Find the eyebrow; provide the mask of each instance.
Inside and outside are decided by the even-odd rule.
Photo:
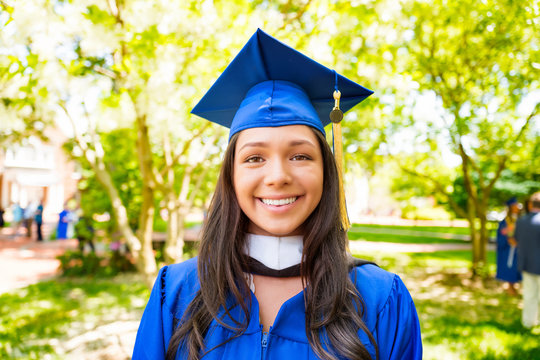
[[[248,142],[241,146],[239,150],[237,151],[240,151],[246,147],[268,147],[270,143],[261,141],[262,142]],[[295,147],[293,146],[307,145],[312,147],[316,147],[315,146],[311,141],[305,140],[293,140],[289,142],[288,146]]]

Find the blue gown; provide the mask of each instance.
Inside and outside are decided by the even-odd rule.
[[[511,247],[508,241],[508,236],[502,233],[503,229],[507,228],[507,222],[504,218],[499,224],[497,232],[497,266],[496,279],[513,283],[521,281],[521,274],[518,269],[517,258],[517,249],[515,249],[513,254],[511,257],[511,267],[508,266],[510,251],[511,253]]]
[[[381,360],[392,359],[422,359],[422,347],[419,322],[414,304],[406,287],[397,275],[387,272],[373,265],[364,265],[351,270],[352,279],[356,278],[356,285],[360,292],[366,307],[364,321],[378,343]],[[259,320],[259,306],[256,298],[252,292],[251,316],[246,333],[207,353],[202,359],[208,360],[227,359],[241,360],[245,359],[296,360],[318,359],[309,344],[305,331],[305,310],[302,291],[282,304],[269,333],[263,333]],[[150,359],[159,360],[164,358],[173,329],[200,287],[197,272],[197,259],[193,258],[182,263],[164,267],[160,270],[138,330],[132,360]],[[210,349],[230,337],[233,333],[213,320],[206,336],[206,349]],[[359,330],[359,336],[375,360],[375,351],[366,334]],[[230,314],[237,319],[243,319],[243,314],[237,305]],[[176,359],[185,359],[186,355],[178,351]],[[226,323],[233,325],[232,319],[224,317]]]

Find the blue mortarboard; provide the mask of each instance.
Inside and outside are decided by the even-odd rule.
[[[518,203],[517,198],[515,197],[514,197],[510,198],[510,199],[506,201],[506,205],[509,206],[513,205],[514,204]]]
[[[271,127],[302,124],[318,129],[324,134],[324,127],[330,122],[329,115],[335,104],[332,94],[335,89],[341,91],[340,108],[344,113],[373,93],[373,92],[342,76],[309,58],[258,29],[191,112],[210,121],[230,128],[230,136],[242,130],[257,127]]]

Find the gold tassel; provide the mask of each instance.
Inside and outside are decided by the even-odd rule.
[[[343,167],[343,157],[341,123],[342,118],[343,120],[343,113],[339,108],[339,103],[341,95],[340,91],[336,90],[333,95],[335,100],[335,105],[330,114],[330,118],[332,122],[334,156],[336,163],[338,172],[340,204],[340,211],[343,229],[347,232],[350,227],[350,223],[347,212],[343,178],[344,174]]]

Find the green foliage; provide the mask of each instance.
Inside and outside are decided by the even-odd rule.
[[[453,216],[447,211],[441,207],[430,207],[426,206],[418,207],[410,205],[402,208],[402,218],[406,219],[421,220],[451,220]]]
[[[101,133],[100,137],[105,153],[105,162],[111,174],[115,186],[119,189],[120,196],[127,209],[131,227],[135,230],[138,228],[138,217],[140,212],[142,200],[141,193],[142,181],[135,149],[136,133],[132,128],[119,128],[106,133]],[[95,223],[96,229],[104,229],[110,234],[116,230],[114,214],[109,196],[84,157],[75,155],[79,153],[73,150],[77,146],[73,143],[66,143],[66,151],[82,165],[82,179],[77,183],[81,196],[80,205],[85,215],[90,216],[107,213],[112,217],[111,221],[103,223]]]
[[[520,153],[523,157],[512,161],[525,161],[530,157],[519,152],[516,140],[520,131],[520,125],[533,108],[523,115],[516,111],[527,95],[538,88],[538,71],[533,68],[533,59],[538,58],[539,50],[535,27],[532,20],[538,10],[531,7],[523,7],[512,1],[476,3],[472,6],[465,0],[451,2],[437,1],[428,3],[412,1],[403,11],[409,18],[412,24],[407,26],[413,38],[403,43],[403,49],[406,49],[409,61],[405,69],[417,83],[420,91],[434,92],[441,102],[443,125],[439,125],[446,133],[454,152],[459,155],[458,144],[463,144],[465,151],[476,164],[474,169],[489,180],[494,177],[502,157]],[[534,134],[528,127],[521,135],[520,144],[528,147],[535,143]],[[429,129],[436,130],[436,122],[428,123]]]
[[[115,276],[123,272],[130,272],[135,271],[134,265],[125,254],[121,254],[118,250],[109,252],[104,255],[98,255],[93,252],[86,253],[79,251],[68,251],[57,257],[60,262],[60,269],[63,276],[70,277],[78,276],[105,277]]]
[[[96,5],[91,5],[86,8],[86,13],[83,15],[93,23],[101,25],[111,28],[115,25],[116,21],[115,17],[111,15],[108,11],[103,10]]]

